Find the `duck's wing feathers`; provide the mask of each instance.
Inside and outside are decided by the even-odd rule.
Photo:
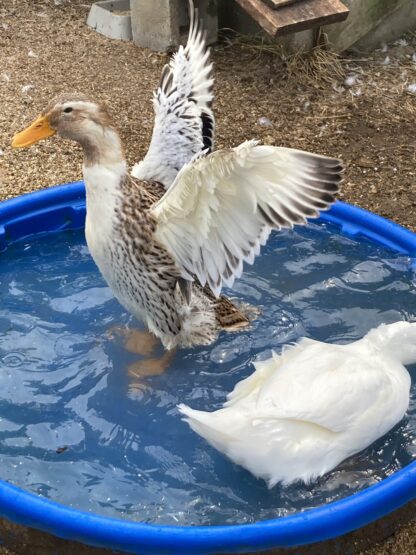
[[[246,378],[238,382],[233,389],[227,396],[227,400],[223,406],[228,408],[234,406],[251,395],[259,392],[264,382],[270,378],[279,368],[283,359],[274,352],[272,354],[272,358],[262,361],[257,361],[254,363],[255,371]]]
[[[155,93],[153,101],[155,116],[153,133],[149,149],[143,161],[135,165],[132,171],[132,176],[147,180],[154,180],[162,182],[166,189],[172,184],[179,170],[196,154],[202,150],[212,151],[214,138],[214,117],[212,109],[213,91],[212,64],[209,60],[209,50],[206,45],[205,34],[202,30],[197,11],[190,2],[190,29],[186,47],[181,46],[168,65],[164,67],[159,87]]]
[[[296,224],[305,224],[308,217],[317,217],[320,210],[325,210],[333,203],[341,180],[342,165],[339,160],[290,149],[258,145],[252,140],[233,149],[220,151],[204,156],[200,156],[181,170],[172,186],[152,209],[152,213],[157,220],[156,236],[175,259],[185,279],[192,279],[195,274],[202,285],[208,284],[215,295],[219,295],[224,284],[229,286],[241,275],[244,261],[252,263],[270,234],[271,229],[289,228]]]

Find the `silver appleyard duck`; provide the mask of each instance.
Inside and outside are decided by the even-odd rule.
[[[316,217],[333,203],[342,178],[342,165],[339,160],[292,149],[258,145],[255,141],[248,141],[235,148],[212,152],[214,121],[210,105],[212,81],[205,43],[195,18],[188,43],[165,69],[155,99],[156,121],[150,148],[146,158],[135,167],[136,179],[129,175],[120,139],[106,107],[80,94],[64,94],[51,101],[32,125],[14,137],[12,146],[27,147],[42,139],[56,134],[79,143],[84,151],[83,171],[86,188],[86,238],[91,255],[119,302],[159,337],[166,348],[211,343],[222,329],[238,329],[248,325],[248,319],[232,302],[220,295],[223,285],[230,286],[241,275],[244,262],[252,263],[273,229],[290,228],[295,224],[306,224],[306,218]]]

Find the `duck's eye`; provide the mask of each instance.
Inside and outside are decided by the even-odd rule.
[[[64,109],[63,112],[66,113],[70,113],[74,110],[73,109],[72,107],[68,107]]]

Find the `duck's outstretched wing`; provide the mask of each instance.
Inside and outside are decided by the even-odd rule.
[[[270,234],[272,228],[278,229],[306,223],[306,218],[316,217],[333,203],[341,181],[343,168],[339,160],[291,149],[257,145],[253,140],[233,149],[220,151],[204,156],[200,156],[182,169],[169,190],[152,208],[151,212],[157,220],[156,236],[174,258],[186,280],[196,275],[202,285],[208,284],[215,295],[219,295],[224,284],[229,286],[241,275],[244,261],[252,263]]]
[[[196,154],[203,150],[212,151],[214,137],[214,117],[212,109],[213,91],[212,64],[209,60],[209,50],[206,45],[205,33],[202,31],[197,12],[190,1],[190,29],[186,47],[181,46],[168,65],[164,67],[159,87],[155,92],[153,100],[155,115],[154,129],[149,149],[143,161],[135,165],[132,171],[132,176],[145,180],[155,180],[161,182],[167,189],[173,182],[179,170]]]

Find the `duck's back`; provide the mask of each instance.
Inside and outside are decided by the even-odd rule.
[[[281,366],[262,386],[257,399],[257,405],[264,412],[272,411],[275,416],[299,420],[322,426],[333,432],[350,435],[353,442],[355,429],[360,429],[361,433],[367,428],[370,434],[378,435],[391,427],[391,421],[401,417],[407,406],[410,381],[409,374],[401,363],[388,357],[370,343],[363,340],[347,345],[333,345],[305,340],[282,355]]]

